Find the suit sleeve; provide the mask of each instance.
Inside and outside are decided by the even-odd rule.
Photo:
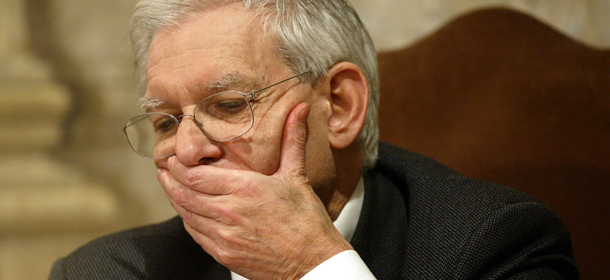
[[[461,251],[461,255],[455,267],[454,275],[456,279],[580,279],[579,272],[574,259],[570,236],[567,228],[558,216],[550,209],[538,202],[523,202],[503,207],[489,214],[473,232]]]

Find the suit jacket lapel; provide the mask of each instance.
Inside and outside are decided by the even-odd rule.
[[[407,208],[402,195],[392,181],[376,172],[370,172],[364,175],[365,185],[365,194],[362,211],[351,243],[374,275],[379,279],[399,279],[405,259],[406,238],[407,230]]]

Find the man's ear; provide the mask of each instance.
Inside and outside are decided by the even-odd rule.
[[[362,128],[364,124],[368,105],[368,97],[369,93],[368,82],[362,70],[355,64],[348,62],[341,62],[332,67],[328,72],[327,79],[330,84],[331,110],[332,110],[329,122],[329,142],[334,149],[342,149],[347,147],[353,143]]]

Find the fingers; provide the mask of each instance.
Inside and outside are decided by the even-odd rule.
[[[208,194],[200,192],[184,185],[180,182],[173,178],[169,171],[166,169],[158,169],[157,174],[158,179],[173,207],[174,206],[178,206],[194,213],[214,219],[218,217],[218,212],[213,209],[214,205],[218,204],[222,197]],[[181,214],[179,210],[174,207],[177,212]]]
[[[296,176],[300,176],[304,177],[306,175],[305,162],[305,156],[307,137],[307,121],[310,111],[310,105],[306,103],[301,103],[294,108],[289,115],[285,124],[282,142],[280,161],[280,166],[277,173],[283,174],[287,174],[291,177]]]
[[[168,159],[168,166],[171,176],[176,180],[186,186],[198,192],[213,195],[226,195],[231,193],[233,191],[228,187],[237,182],[233,182],[240,178],[236,171],[233,170],[204,165],[195,167],[188,167],[180,163],[174,155]]]
[[[235,227],[204,216],[199,215],[177,205],[168,194],[169,202],[183,219],[184,228],[195,241],[207,252],[220,262],[226,264],[232,262],[231,255],[226,253],[231,251],[240,253],[246,245],[238,239],[237,233],[234,231]]]

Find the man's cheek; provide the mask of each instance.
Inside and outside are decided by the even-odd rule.
[[[264,146],[258,145],[249,153],[237,153],[228,160],[232,162],[228,164],[224,164],[220,167],[233,169],[254,171],[266,175],[271,175],[275,173],[279,166],[279,153]]]
[[[258,172],[267,175],[271,175],[276,173],[280,165],[281,151],[281,136],[277,136],[273,137],[266,138],[263,148],[257,155],[256,161],[252,163],[255,164]]]
[[[242,170],[247,170],[256,172],[267,175],[273,175],[279,166],[279,157],[281,145],[281,137],[275,134],[265,133],[271,130],[265,131],[257,131],[248,137],[245,137],[232,143],[227,143],[225,148],[226,154],[223,160],[211,165],[224,168]]]

